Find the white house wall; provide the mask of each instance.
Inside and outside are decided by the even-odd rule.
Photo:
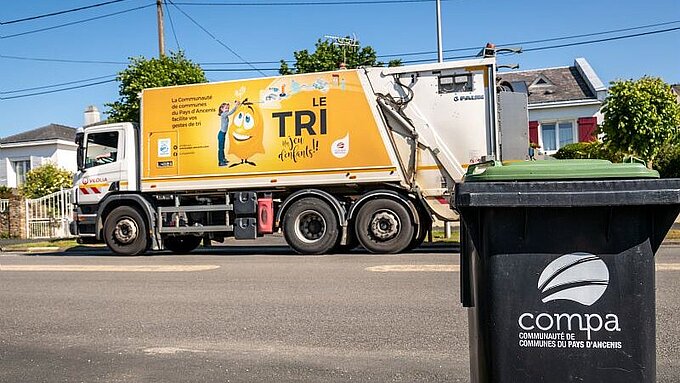
[[[8,186],[7,178],[8,176],[8,171],[7,166],[8,168],[9,161],[8,159],[2,156],[2,152],[0,149],[0,185]]]
[[[57,143],[32,145],[25,144],[14,146],[7,144],[0,148],[0,185],[5,185],[9,187],[16,187],[16,174],[12,164],[13,161],[29,160],[31,164],[32,169],[48,162],[51,162],[72,172],[76,171],[76,145],[65,141]]]
[[[77,169],[77,153],[75,145],[68,145],[59,144],[57,150],[53,156],[51,160],[60,167],[75,173]]]
[[[551,107],[533,108],[529,105],[529,120],[532,121],[568,120],[575,120],[581,117],[596,117],[599,125],[602,121],[602,115],[600,112],[600,105],[582,105],[578,106],[567,106]]]

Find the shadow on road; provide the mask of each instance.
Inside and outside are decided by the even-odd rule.
[[[176,254],[169,251],[150,251],[142,256],[146,257],[176,255],[190,255],[199,256],[203,255],[218,256],[259,256],[264,255],[287,256],[301,256],[286,245],[218,245],[209,247],[201,247],[189,253],[183,254]],[[27,256],[56,256],[79,257],[103,256],[127,258],[127,256],[118,255],[112,252],[107,247],[97,246],[79,245],[60,252],[42,252],[26,253]],[[420,247],[405,253],[459,253],[460,249],[459,243],[453,242],[448,243],[434,243],[430,244],[426,243]],[[329,255],[373,255],[362,247],[358,247],[350,251],[342,253],[332,253]]]

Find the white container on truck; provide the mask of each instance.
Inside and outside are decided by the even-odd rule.
[[[287,243],[300,254],[319,254],[351,248],[359,244],[374,253],[396,253],[421,244],[431,226],[433,216],[446,221],[456,217],[448,202],[455,182],[461,178],[468,164],[499,157],[495,57],[484,57],[471,60],[389,68],[370,68],[147,89],[142,94],[140,127],[128,122],[85,127],[77,136],[79,165],[74,188],[76,207],[72,231],[83,240],[103,240],[116,254],[135,255],[151,250],[191,251],[204,240],[253,239],[282,230]]]

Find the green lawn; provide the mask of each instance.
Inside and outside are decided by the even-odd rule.
[[[75,239],[60,239],[58,240],[48,240],[39,242],[35,242],[15,244],[4,246],[3,247],[4,250],[25,249],[31,247],[47,247],[70,248],[78,245]]]
[[[458,229],[452,229],[450,238],[445,238],[445,231],[443,230],[433,230],[432,232],[432,236],[433,242],[459,242],[460,240],[460,233]]]
[[[8,245],[3,247],[3,250],[13,250],[26,249],[30,247],[56,247],[65,249],[73,247],[80,246],[74,239],[62,239],[58,240],[16,244]],[[432,234],[433,238],[433,242],[460,242],[460,234],[459,230],[455,229],[450,233],[452,234],[450,238],[445,238],[445,234],[444,230],[433,230]],[[666,240],[672,240],[676,241],[680,240],[680,230],[671,230],[666,237]]]
[[[666,239],[667,240],[680,240],[680,230],[672,230],[667,234]]]

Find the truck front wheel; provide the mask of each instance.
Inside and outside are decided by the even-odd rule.
[[[396,201],[388,199],[376,199],[367,202],[359,209],[356,221],[355,231],[361,245],[369,251],[373,253],[398,253],[406,249],[414,237],[414,226],[410,214],[404,206]]]
[[[329,205],[320,199],[308,197],[294,202],[286,212],[283,224],[283,233],[287,242],[293,249],[302,254],[323,254],[328,252],[337,244],[339,237],[339,233],[338,220],[334,211]]]
[[[132,256],[138,255],[146,251],[148,245],[147,230],[146,223],[140,213],[134,208],[127,206],[121,206],[114,209],[107,217],[104,224],[104,239],[109,248],[114,252],[121,255]]]

